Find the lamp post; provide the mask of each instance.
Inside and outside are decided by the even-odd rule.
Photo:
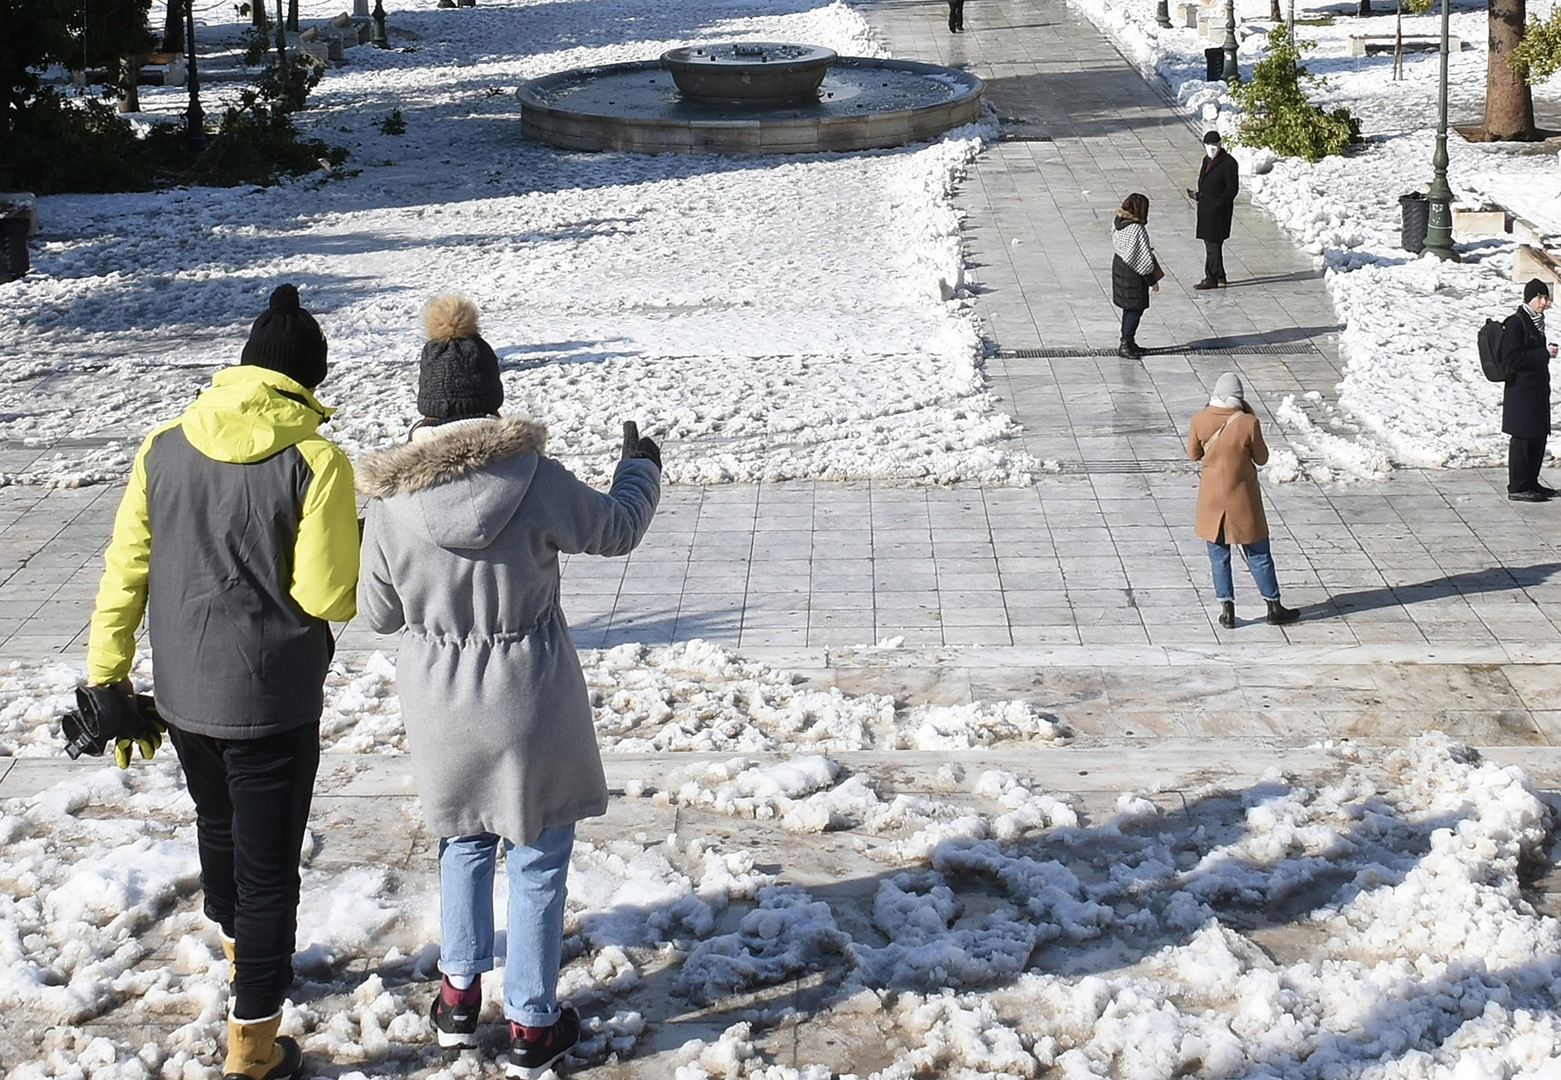
[[[1433,158],[1434,177],[1427,194],[1428,204],[1428,225],[1424,251],[1448,261],[1459,261],[1459,256],[1453,246],[1451,222],[1451,203],[1453,195],[1447,180],[1448,153],[1447,147],[1449,37],[1449,0],[1442,0],[1438,125]]]
[[[371,44],[381,49],[389,47],[385,21],[386,15],[383,6],[382,0],[375,0],[372,17],[373,23],[371,34]]]
[[[1234,0],[1226,0],[1226,37],[1223,44],[1224,56],[1224,64],[1221,79],[1228,84],[1239,81],[1239,70],[1237,60],[1238,43],[1235,35],[1236,21]]]
[[[1172,24],[1169,13],[1168,0],[1158,0],[1156,14],[1156,19],[1157,25],[1163,28],[1170,28]]]
[[[193,7],[193,0],[186,0],[185,7],[186,35],[188,58],[188,70],[187,74],[189,103],[186,112],[188,144],[191,150],[198,153],[206,149],[206,137],[204,129],[204,115],[199,99],[199,83],[196,53],[196,38]]]

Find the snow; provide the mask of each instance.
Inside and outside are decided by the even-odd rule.
[[[563,153],[521,139],[514,89],[521,81],[564,68],[656,56],[677,44],[738,38],[813,41],[847,55],[884,55],[861,17],[844,4],[714,2],[692,17],[678,3],[488,4],[451,13],[429,5],[389,10],[395,51],[358,47],[323,79],[297,121],[305,131],[350,149],[352,175],[326,183],[315,177],[265,190],[184,189],[148,195],[42,197],[30,276],[0,288],[0,436],[44,447],[62,439],[99,441],[59,450],[0,482],[76,485],[119,479],[148,420],[176,414],[219,365],[234,362],[273,285],[293,280],[329,339],[331,370],[320,397],[341,409],[327,430],[354,455],[402,437],[412,421],[423,303],[440,291],[462,291],[481,307],[483,333],[503,360],[507,405],[549,425],[552,451],[587,480],[608,476],[625,418],[665,444],[669,482],[710,483],[806,478],[1023,484],[1040,465],[1013,446],[1014,420],[998,410],[983,381],[979,331],[962,293],[963,259],[950,190],[992,130],[966,127],[937,143],[875,153],[778,158]],[[143,108],[174,123],[185,104],[183,88],[145,88]],[[303,0],[304,19],[335,16],[341,0]],[[239,42],[241,28],[228,23],[204,31],[212,40]],[[394,108],[406,119],[402,137],[379,129]],[[233,96],[235,85],[207,81],[208,97]]]
[[[608,761],[651,760],[617,801],[644,828],[584,834],[573,861],[561,992],[587,1012],[583,1059],[601,1064],[648,1050],[671,1014],[707,1002],[741,1011],[736,1022],[656,1053],[676,1080],[909,1080],[913,1077],[1369,1077],[1385,1080],[1536,1080],[1561,1076],[1561,925],[1530,902],[1524,868],[1545,861],[1556,809],[1525,775],[1437,735],[1387,750],[1330,746],[1331,769],[1230,790],[1124,790],[1097,807],[1018,768],[964,768],[968,754],[996,747],[1042,756],[1067,742],[1058,721],[1019,701],[929,707],[817,685],[703,642],[582,655]],[[556,154],[495,133],[516,120],[509,88],[533,74],[735,35],[816,41],[850,54],[883,52],[848,6],[703,5],[697,29],[681,4],[634,4],[639,39],[624,40],[628,4],[598,3],[391,11],[408,51],[364,52],[325,79],[303,121],[352,144],[356,176],[271,190],[45,198],[36,274],[0,289],[0,428],[8,439],[84,440],[5,482],[78,484],[114,481],[146,421],[173,413],[237,347],[273,282],[298,280],[332,341],[333,434],[356,453],[394,438],[410,420],[419,305],[436,290],[459,287],[479,301],[514,404],[546,420],[571,467],[598,479],[627,414],[676,445],[671,478],[700,483],[788,476],[1020,483],[1039,466],[1005,443],[1013,428],[984,391],[948,189],[991,131],[970,128],[934,145],[866,155],[765,161]],[[213,929],[198,910],[193,811],[166,750],[154,762],[81,771],[31,797],[0,800],[0,1008],[37,1033],[37,1054],[10,1067],[13,1080],[196,1080],[221,1040],[229,974]],[[1335,405],[1315,391],[1276,408],[1293,448],[1276,450],[1270,475],[1369,478],[1397,464],[1452,468],[1497,461],[1496,389],[1478,374],[1472,328],[1515,302],[1509,239],[1471,244],[1457,266],[1396,251],[1396,196],[1428,175],[1431,57],[1409,56],[1405,82],[1386,82],[1384,61],[1343,59],[1344,21],[1314,29],[1328,98],[1361,114],[1369,143],[1351,156],[1308,166],[1239,148],[1252,198],[1317,255],[1343,322],[1344,381]],[[412,1075],[465,1080],[491,1072],[478,1057],[431,1057],[425,1011],[437,960],[437,882],[426,850],[394,865],[340,864],[326,836],[306,841],[296,994],[282,1025],[343,1080]],[[322,729],[326,750],[388,760],[405,755],[391,659],[379,654],[334,665]],[[1163,72],[1188,110],[1233,125],[1219,88],[1201,83],[1201,41],[1152,26],[1152,4],[1078,0],[1145,69]],[[1452,176],[1463,199],[1498,201],[1548,232],[1561,229],[1554,158],[1452,141]],[[0,671],[0,758],[52,757],[79,667],[15,662]],[[803,1044],[789,1065],[767,1037],[805,981],[820,1002],[812,1020],[868,1041],[884,1062],[867,1070]],[[1482,52],[1454,57],[1455,117],[1475,114]],[[894,751],[945,756],[921,782],[870,757]],[[778,856],[805,850],[820,881],[801,882]],[[485,1019],[497,1022],[502,970],[484,976]],[[1478,42],[1482,11],[1455,14],[1455,32]],[[393,106],[408,118],[404,138],[374,127]],[[148,108],[172,115],[175,98],[148,89]],[[303,0],[307,17],[335,14],[335,0]]]

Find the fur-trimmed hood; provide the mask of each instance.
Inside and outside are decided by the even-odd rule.
[[[465,422],[432,438],[410,442],[366,456],[356,467],[357,488],[360,492],[374,498],[387,498],[400,494],[409,494],[450,482],[487,465],[533,451],[544,452],[547,432],[545,426],[526,417],[502,417],[475,423]]]

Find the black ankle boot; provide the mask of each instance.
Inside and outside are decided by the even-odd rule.
[[[1138,359],[1144,354],[1132,338],[1123,338],[1120,342],[1117,352],[1119,356],[1131,359]]]
[[[1226,629],[1230,629],[1234,628],[1236,622],[1234,605],[1233,601],[1221,601],[1221,610],[1218,620],[1219,624]]]
[[[1280,625],[1294,622],[1300,618],[1300,612],[1296,609],[1291,609],[1284,607],[1279,599],[1267,600],[1267,612],[1266,621],[1270,624]]]

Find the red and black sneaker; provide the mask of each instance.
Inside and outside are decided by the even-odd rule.
[[[481,986],[479,980],[466,990],[457,989],[444,977],[439,993],[431,1004],[430,1015],[440,1046],[448,1048],[472,1048],[477,1046],[476,1032],[481,1005]]]
[[[560,1059],[578,1043],[581,1031],[581,1020],[575,1008],[565,1006],[561,1010],[559,1019],[548,1027],[528,1027],[510,1022],[511,1044],[506,1075],[517,1080],[538,1080]]]

